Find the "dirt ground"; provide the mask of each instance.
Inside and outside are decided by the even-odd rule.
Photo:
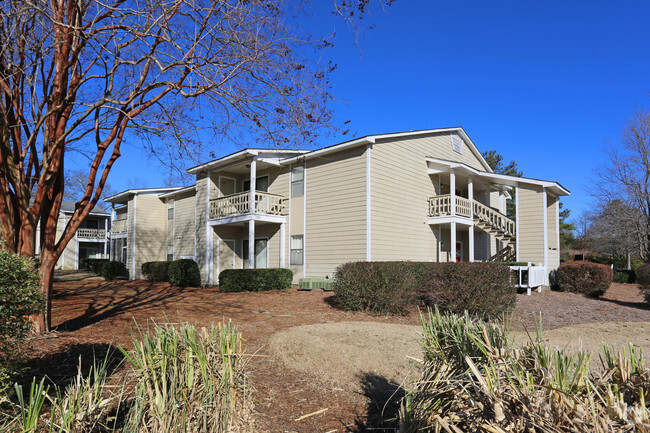
[[[80,356],[84,367],[92,362],[93,357],[102,357],[111,346],[131,347],[131,331],[136,323],[145,327],[151,320],[159,323],[184,321],[202,326],[221,320],[231,320],[243,334],[247,352],[265,356],[252,357],[249,362],[250,376],[256,390],[257,430],[272,432],[346,432],[379,431],[390,424],[386,419],[396,415],[396,403],[415,371],[407,356],[418,356],[417,333],[419,318],[417,310],[406,316],[375,316],[364,313],[344,312],[332,307],[332,294],[318,291],[303,292],[292,289],[285,292],[222,294],[215,288],[175,288],[165,284],[142,281],[129,282],[73,281],[56,282],[53,303],[53,332],[43,337],[34,338],[25,377],[46,375],[55,383],[65,384],[76,371]],[[574,342],[578,336],[593,335],[596,342],[605,332],[613,342],[627,343],[628,339],[648,345],[650,310],[643,304],[635,285],[614,284],[603,299],[595,300],[572,294],[549,292],[519,295],[512,325],[517,329],[534,329],[534,315],[541,312],[545,330],[561,329],[568,342]],[[298,421],[300,417],[323,409],[327,411]],[[618,337],[620,328],[627,333]],[[565,327],[582,325],[574,330]]]

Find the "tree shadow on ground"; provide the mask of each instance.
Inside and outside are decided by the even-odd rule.
[[[154,309],[161,308],[190,296],[198,288],[181,288],[165,284],[141,281],[136,284],[129,282],[90,282],[70,290],[55,293],[54,300],[68,301],[72,298],[85,309],[79,316],[66,320],[55,327],[56,331],[75,331],[90,325],[115,316],[142,308]]]
[[[650,304],[643,302],[637,302],[623,301],[611,299],[601,298],[597,298],[598,301],[609,302],[621,306],[638,309],[643,310],[650,310]]]
[[[75,344],[64,348],[57,352],[49,353],[37,358],[30,358],[19,366],[20,373],[15,381],[20,385],[28,388],[35,377],[37,382],[45,378],[45,385],[55,385],[61,389],[71,384],[79,371],[86,378],[95,364],[98,368],[106,360],[107,364],[106,368],[108,377],[115,373],[120,367],[124,361],[124,356],[118,349],[108,344]]]
[[[359,377],[361,383],[362,393],[366,398],[368,402],[367,409],[365,415],[356,417],[354,427],[348,427],[348,432],[359,433],[368,431],[379,432],[387,432],[394,433],[398,427],[399,411],[402,398],[405,396],[405,391],[398,383],[391,381],[382,376],[371,373],[363,373]]]

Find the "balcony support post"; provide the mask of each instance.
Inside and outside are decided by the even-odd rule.
[[[455,173],[453,169],[450,169],[450,175],[449,173],[450,179],[450,215],[455,217],[456,213],[456,201],[455,188],[456,184]],[[455,247],[455,241],[454,243],[454,249]],[[455,257],[454,255],[454,259],[455,261]]]
[[[256,202],[255,198],[256,186],[256,172],[257,156],[253,156],[250,167],[250,189],[249,194],[250,192],[249,205],[249,213],[256,213]]]
[[[452,262],[456,262],[456,257],[457,253],[456,248],[456,224],[455,222],[451,222],[450,227],[450,233],[451,243],[450,247],[451,255],[451,260]]]
[[[281,223],[280,226],[280,260],[279,267],[281,268],[285,268],[286,259],[285,258],[286,253],[285,247],[286,241],[285,237],[286,233],[285,227],[286,223]]]
[[[470,205],[470,217],[473,221],[474,215],[474,208],[473,185],[473,181],[470,176],[468,179],[468,197]],[[469,262],[474,262],[474,227],[472,224],[469,228],[469,243],[468,247],[469,255]]]
[[[255,220],[251,219],[249,222],[249,231],[248,238],[249,236],[248,249],[248,269],[255,269],[255,252],[254,254],[255,248]]]

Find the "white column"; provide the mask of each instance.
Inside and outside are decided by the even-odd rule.
[[[547,202],[548,204],[547,196],[547,192],[546,188],[543,188],[542,201],[543,199],[543,214],[544,222],[543,220],[544,238],[543,246],[544,250],[543,254],[544,260],[544,266],[548,267],[548,215]]]
[[[285,247],[286,241],[285,237],[286,233],[285,227],[286,223],[281,223],[280,226],[280,260],[279,267],[281,268],[285,268]]]
[[[255,248],[255,220],[251,219],[249,222],[249,234],[248,257],[248,269],[254,269],[255,267],[254,246]]]
[[[515,214],[516,236],[516,261],[519,262],[520,260],[520,241],[519,218],[520,214],[519,205],[519,189],[518,184],[515,188],[515,210],[516,216]]]
[[[450,229],[451,233],[450,239],[451,237],[451,243],[450,247],[451,255],[451,261],[454,262],[456,261],[456,223],[452,221]]]
[[[451,216],[456,216],[455,185],[456,187],[455,173],[453,169],[451,169],[450,172],[450,212]],[[454,249],[455,247],[455,242],[453,247]]]
[[[256,168],[257,156],[254,156],[251,162],[250,171],[250,189],[249,194],[250,192],[249,203],[249,209],[250,213],[255,213],[256,209],[255,202],[256,202],[255,198],[256,186]]]
[[[469,262],[474,262],[474,228],[473,223],[469,228],[469,244],[468,248],[469,252],[469,256],[468,258]],[[471,219],[473,220],[473,209],[474,211],[473,203],[474,199],[473,194],[473,181],[470,176],[468,179],[468,197],[470,204]]]

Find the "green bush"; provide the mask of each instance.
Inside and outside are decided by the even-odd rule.
[[[117,279],[119,277],[124,277],[128,276],[128,272],[125,264],[121,262],[117,261],[109,261],[103,265],[101,271],[101,275],[104,279],[108,281]]]
[[[595,257],[590,257],[589,261],[596,263],[610,265],[614,265],[614,269],[627,269],[627,257],[617,257],[615,258],[611,257],[597,256]],[[644,265],[644,260],[637,258],[630,259],[631,269],[635,271]]]
[[[650,304],[650,264],[646,264],[637,270],[636,274],[637,280],[641,294],[643,295],[646,303]]]
[[[419,296],[427,306],[437,306],[442,310],[454,313],[462,313],[466,311],[470,314],[485,317],[496,317],[513,309],[516,302],[516,290],[511,279],[509,266],[490,263],[430,263],[425,272],[423,283],[419,288]]]
[[[181,259],[170,262],[168,269],[168,280],[173,285],[181,287],[197,287],[201,285],[201,279],[198,265],[193,259]]]
[[[96,274],[100,274],[104,265],[111,260],[105,259],[84,258],[79,261],[79,269],[88,271]]]
[[[613,273],[613,282],[620,283],[636,283],[636,274],[635,270],[615,269]]]
[[[560,291],[565,291],[575,293],[583,294],[590,297],[598,297],[603,295],[608,289],[612,283],[613,275],[611,267],[607,265],[587,262],[567,262],[560,265],[557,271],[557,284],[555,288]]]
[[[20,345],[24,338],[32,327],[27,316],[43,312],[44,302],[40,289],[40,277],[33,260],[4,250],[0,250],[0,390],[4,389],[11,376]]]
[[[290,288],[293,277],[293,273],[290,269],[274,268],[269,269],[230,269],[222,271],[219,275],[219,291],[224,292],[265,291],[274,290],[284,290]]]
[[[144,276],[147,280],[160,282],[164,282],[169,281],[168,271],[169,267],[172,262],[164,261],[155,261],[143,263],[141,268]]]
[[[406,314],[411,310],[416,301],[416,290],[419,281],[418,277],[427,264],[415,262],[360,262],[343,263],[336,270],[334,278],[335,303],[344,310],[365,310],[376,313],[387,314]]]

